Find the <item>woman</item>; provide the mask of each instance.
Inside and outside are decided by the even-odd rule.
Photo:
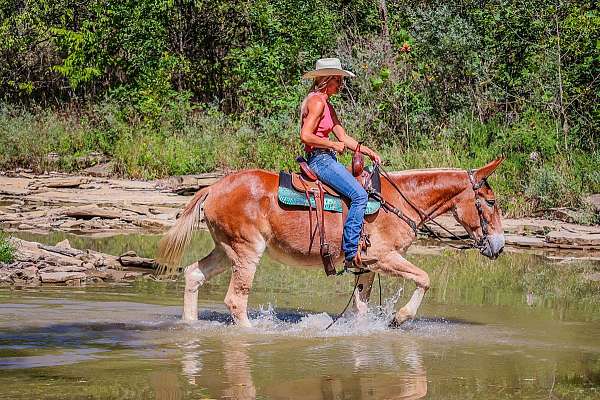
[[[329,101],[330,96],[338,93],[342,85],[343,77],[355,77],[353,73],[342,69],[340,60],[336,58],[326,58],[317,60],[315,70],[304,73],[303,78],[313,78],[314,82],[308,95],[303,101],[301,109],[301,140],[305,145],[308,163],[320,180],[351,201],[350,206],[344,227],[342,248],[346,262],[346,266],[360,266],[360,258],[357,258],[358,246],[365,211],[368,199],[368,195],[364,189],[344,166],[337,161],[335,153],[342,153],[347,148],[355,152],[358,145],[357,141],[346,133]],[[371,158],[376,163],[381,163],[381,158],[377,153],[366,146],[361,145],[360,151]],[[329,141],[329,135],[332,131],[338,141]],[[377,260],[362,259],[362,264],[369,264]]]

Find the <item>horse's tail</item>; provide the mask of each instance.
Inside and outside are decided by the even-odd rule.
[[[168,275],[176,275],[179,262],[184,251],[191,239],[193,230],[198,227],[201,220],[200,216],[202,206],[210,192],[210,186],[197,192],[188,204],[184,208],[176,222],[169,230],[159,243],[159,248],[156,260],[161,266],[159,272]]]

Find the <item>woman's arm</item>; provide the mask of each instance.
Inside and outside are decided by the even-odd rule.
[[[338,142],[334,142],[327,139],[318,137],[314,133],[318,125],[320,119],[324,112],[325,102],[320,99],[316,96],[308,99],[307,104],[307,109],[308,113],[303,122],[300,134],[301,141],[307,145],[318,148],[332,149],[339,153],[344,152],[344,144],[342,141]]]
[[[346,147],[353,151],[355,151],[358,145],[358,142],[354,138],[347,134],[336,115],[335,111],[332,112],[332,117],[334,124],[333,132],[340,142],[344,143]],[[372,150],[367,146],[361,145],[360,150],[361,152],[371,158],[375,163],[381,163],[381,158],[378,153]]]

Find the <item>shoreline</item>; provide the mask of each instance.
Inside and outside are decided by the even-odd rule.
[[[26,232],[42,234],[61,232],[96,237],[102,237],[125,234],[161,234],[174,224],[177,214],[197,190],[215,182],[222,176],[216,173],[187,176],[179,176],[151,181],[141,181],[60,173],[36,174],[21,170],[0,172],[0,229],[6,232]],[[582,259],[600,261],[600,225],[582,225],[541,218],[504,218],[503,223],[507,250],[545,255],[550,258],[565,259]],[[467,232],[449,215],[442,215],[436,219],[448,229],[459,236],[465,236]],[[439,241],[430,239],[423,235],[419,237],[419,247],[448,247]],[[450,243],[449,235],[435,226],[430,227]]]

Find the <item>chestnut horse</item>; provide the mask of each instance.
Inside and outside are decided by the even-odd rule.
[[[184,209],[176,223],[161,241],[158,260],[172,270],[176,269],[184,249],[191,239],[192,230],[204,220],[216,245],[210,254],[185,268],[185,284],[183,320],[193,321],[198,319],[198,289],[207,280],[231,267],[232,273],[225,302],[236,324],[250,326],[247,314],[247,302],[257,265],[265,251],[275,260],[291,265],[320,267],[321,262],[318,246],[310,246],[309,217],[306,209],[279,205],[278,199],[278,175],[264,170],[246,170],[226,176],[211,186],[198,191]],[[381,196],[418,224],[423,223],[427,215],[433,218],[450,211],[475,242],[483,255],[495,259],[504,248],[504,239],[499,209],[493,192],[486,180],[504,159],[499,158],[476,170],[440,169],[411,170],[388,175],[393,184],[381,178]],[[407,223],[390,212],[380,208],[378,212],[365,218],[365,228],[372,240],[369,255],[377,258],[378,262],[369,266],[370,272],[358,276],[357,288],[354,295],[354,309],[360,312],[366,309],[375,273],[406,278],[415,282],[416,288],[409,302],[397,311],[391,324],[399,324],[414,317],[430,284],[428,274],[403,257],[416,235]],[[343,222],[341,213],[326,212],[325,220],[326,234],[337,261],[342,262],[341,244]],[[401,190],[402,196],[393,186]]]

